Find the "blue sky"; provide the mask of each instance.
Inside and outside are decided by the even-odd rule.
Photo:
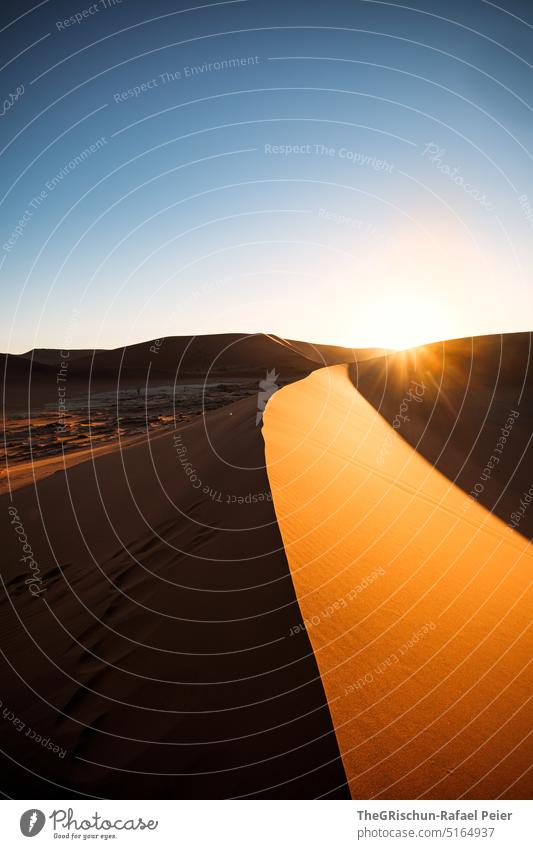
[[[1,156],[2,177],[0,254],[3,304],[0,349],[18,352],[36,347],[111,347],[164,335],[232,331],[273,332],[287,337],[354,345],[403,345],[456,336],[531,329],[533,290],[531,283],[533,208],[532,145],[532,11],[528,2],[429,2],[413,6],[376,2],[246,2],[209,4],[155,3],[55,3],[51,0],[24,14],[32,5],[17,4],[18,21],[3,10],[4,57]]]

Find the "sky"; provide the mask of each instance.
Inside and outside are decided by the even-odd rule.
[[[0,26],[3,51],[0,150],[0,277],[1,281],[0,350],[19,353],[35,347],[70,348],[116,347],[162,336],[227,332],[270,332],[288,338],[343,345],[401,347],[447,338],[533,329],[533,201],[532,136],[533,6],[521,1],[412,0],[414,5],[368,0],[301,2],[258,0],[207,3],[124,0],[26,3],[2,3]]]

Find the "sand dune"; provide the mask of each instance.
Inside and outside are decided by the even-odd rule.
[[[3,688],[0,745],[6,792],[17,798],[87,796],[119,798],[346,798],[482,798],[527,796],[528,615],[532,555],[526,541],[533,519],[525,509],[515,531],[506,526],[528,480],[532,423],[527,335],[456,341],[403,354],[312,345],[262,334],[166,339],[98,354],[89,361],[78,351],[67,369],[69,434],[59,448],[53,437],[57,365],[51,353],[39,353],[45,364],[20,356],[7,359],[9,399],[21,398],[25,413],[8,419],[6,446],[16,464],[15,491],[0,497],[3,595],[0,604]],[[274,368],[281,389],[270,399],[259,428],[259,380]]]
[[[13,492],[21,487],[63,468],[137,442],[143,441],[157,433],[196,419],[200,415],[234,402],[239,399],[252,396],[258,399],[259,380],[242,378],[228,382],[185,382],[170,386],[152,387],[148,389],[130,388],[100,390],[95,385],[89,396],[72,394],[70,382],[62,384],[65,388],[63,409],[59,409],[59,394],[55,403],[49,403],[31,416],[26,413],[5,414],[3,446],[0,450],[6,459],[5,469],[0,468],[0,493]]]
[[[531,752],[528,746],[531,642],[528,633],[531,606],[530,585],[533,556],[525,539],[475,502],[427,463],[355,389],[347,367],[340,366],[319,371],[275,394],[267,409],[264,427],[267,463],[277,516],[302,614],[302,622],[293,619],[293,642],[310,637],[324,684],[353,798],[518,798],[527,796]],[[410,407],[422,405],[411,398]],[[379,462],[386,447],[386,462]]]
[[[345,363],[360,363],[372,359],[378,359],[385,356],[389,353],[386,349],[378,348],[358,348],[352,349],[336,346],[316,345],[306,342],[291,340],[283,340],[287,345],[303,354],[310,359],[324,366]]]
[[[18,409],[22,410],[27,409],[32,393],[40,405],[51,399],[55,386],[56,371],[52,366],[41,363],[33,363],[23,356],[0,354],[0,372],[2,383],[2,403],[3,411]]]
[[[20,355],[0,355],[0,363],[3,387],[3,409],[7,411],[22,410],[33,413],[47,404],[57,404],[58,372],[62,367],[70,398],[89,397],[95,392],[118,391],[130,388],[142,390],[200,379],[208,382],[215,379],[260,378],[273,369],[282,382],[301,377],[316,368],[331,364],[362,361],[375,353],[373,349],[351,349],[328,345],[314,345],[286,340],[271,334],[228,333],[196,336],[175,336],[151,340],[110,350],[75,350],[35,349]]]
[[[61,349],[36,348],[28,351],[18,356],[37,363],[53,366],[57,369],[64,358],[64,354]],[[90,349],[79,349],[75,350],[68,350],[68,356],[70,360],[85,358],[90,357],[97,352]]]
[[[251,394],[257,396],[260,381],[268,375],[274,388],[296,379],[325,364],[362,361],[375,352],[289,341],[269,334],[217,334],[206,336],[168,337],[110,350],[71,350],[35,349],[19,356],[3,355],[3,385],[4,437],[0,457],[5,460],[5,470],[0,468],[0,493],[15,489],[67,465],[72,466],[92,456],[115,450],[120,439],[123,444],[137,440],[154,429],[166,428]]]
[[[93,379],[136,375],[145,379],[149,374],[151,379],[165,377],[172,379],[199,375],[208,379],[209,375],[234,374],[246,376],[263,374],[267,369],[274,369],[284,376],[306,374],[310,368],[329,364],[331,355],[335,357],[334,361],[353,361],[352,351],[332,346],[310,346],[310,350],[303,352],[293,345],[271,334],[230,333],[195,336],[168,337],[110,350],[96,352],[90,356],[76,358],[71,371],[76,375],[84,375],[90,373]]]
[[[7,590],[0,606],[3,705],[16,719],[0,723],[4,792],[19,798],[88,795],[119,798],[222,798],[238,796],[305,798],[346,795],[345,778],[318,670],[308,641],[289,640],[290,626],[300,615],[271,502],[260,429],[256,425],[257,398],[249,398],[210,413],[188,426],[55,474],[0,500],[4,562],[1,574]],[[21,546],[15,527],[20,522],[39,570],[21,562]],[[29,729],[61,748],[55,756],[25,732]]]
[[[390,424],[395,423],[398,434],[463,490],[508,523],[533,483],[533,357],[531,333],[518,333],[456,340],[430,345],[352,366],[350,373],[354,384]],[[529,539],[533,539],[533,509],[521,515],[516,528]],[[418,402],[413,402],[408,395],[412,380],[423,386]],[[387,466],[387,452],[383,449],[380,457]]]

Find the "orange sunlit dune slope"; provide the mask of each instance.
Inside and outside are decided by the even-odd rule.
[[[354,388],[344,365],[323,369],[277,393],[269,403],[264,419],[267,466],[277,515],[304,623],[295,622],[289,639],[297,641],[306,628],[318,662],[353,798],[490,798],[527,796],[528,744],[528,662],[532,647],[527,635],[531,598],[528,593],[533,557],[528,542],[464,494],[405,443]]]

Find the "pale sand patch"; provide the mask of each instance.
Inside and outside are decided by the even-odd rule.
[[[122,439],[120,443],[116,440],[103,445],[85,448],[36,460],[13,464],[8,471],[8,467],[0,470],[0,495],[15,491],[63,470],[87,461],[92,460],[99,456],[122,450],[131,445],[138,444],[146,440],[146,436],[135,436]]]
[[[275,394],[268,404],[263,421],[267,463],[276,512],[302,614],[319,665],[353,798],[381,797],[390,798],[484,798],[528,796],[526,772],[531,761],[527,746],[531,643],[525,632],[530,622],[531,596],[527,594],[533,565],[533,556],[528,542],[464,494],[413,450],[354,388],[344,365],[323,369]],[[385,439],[393,439],[384,467],[376,462]],[[296,626],[290,640],[300,639]]]

